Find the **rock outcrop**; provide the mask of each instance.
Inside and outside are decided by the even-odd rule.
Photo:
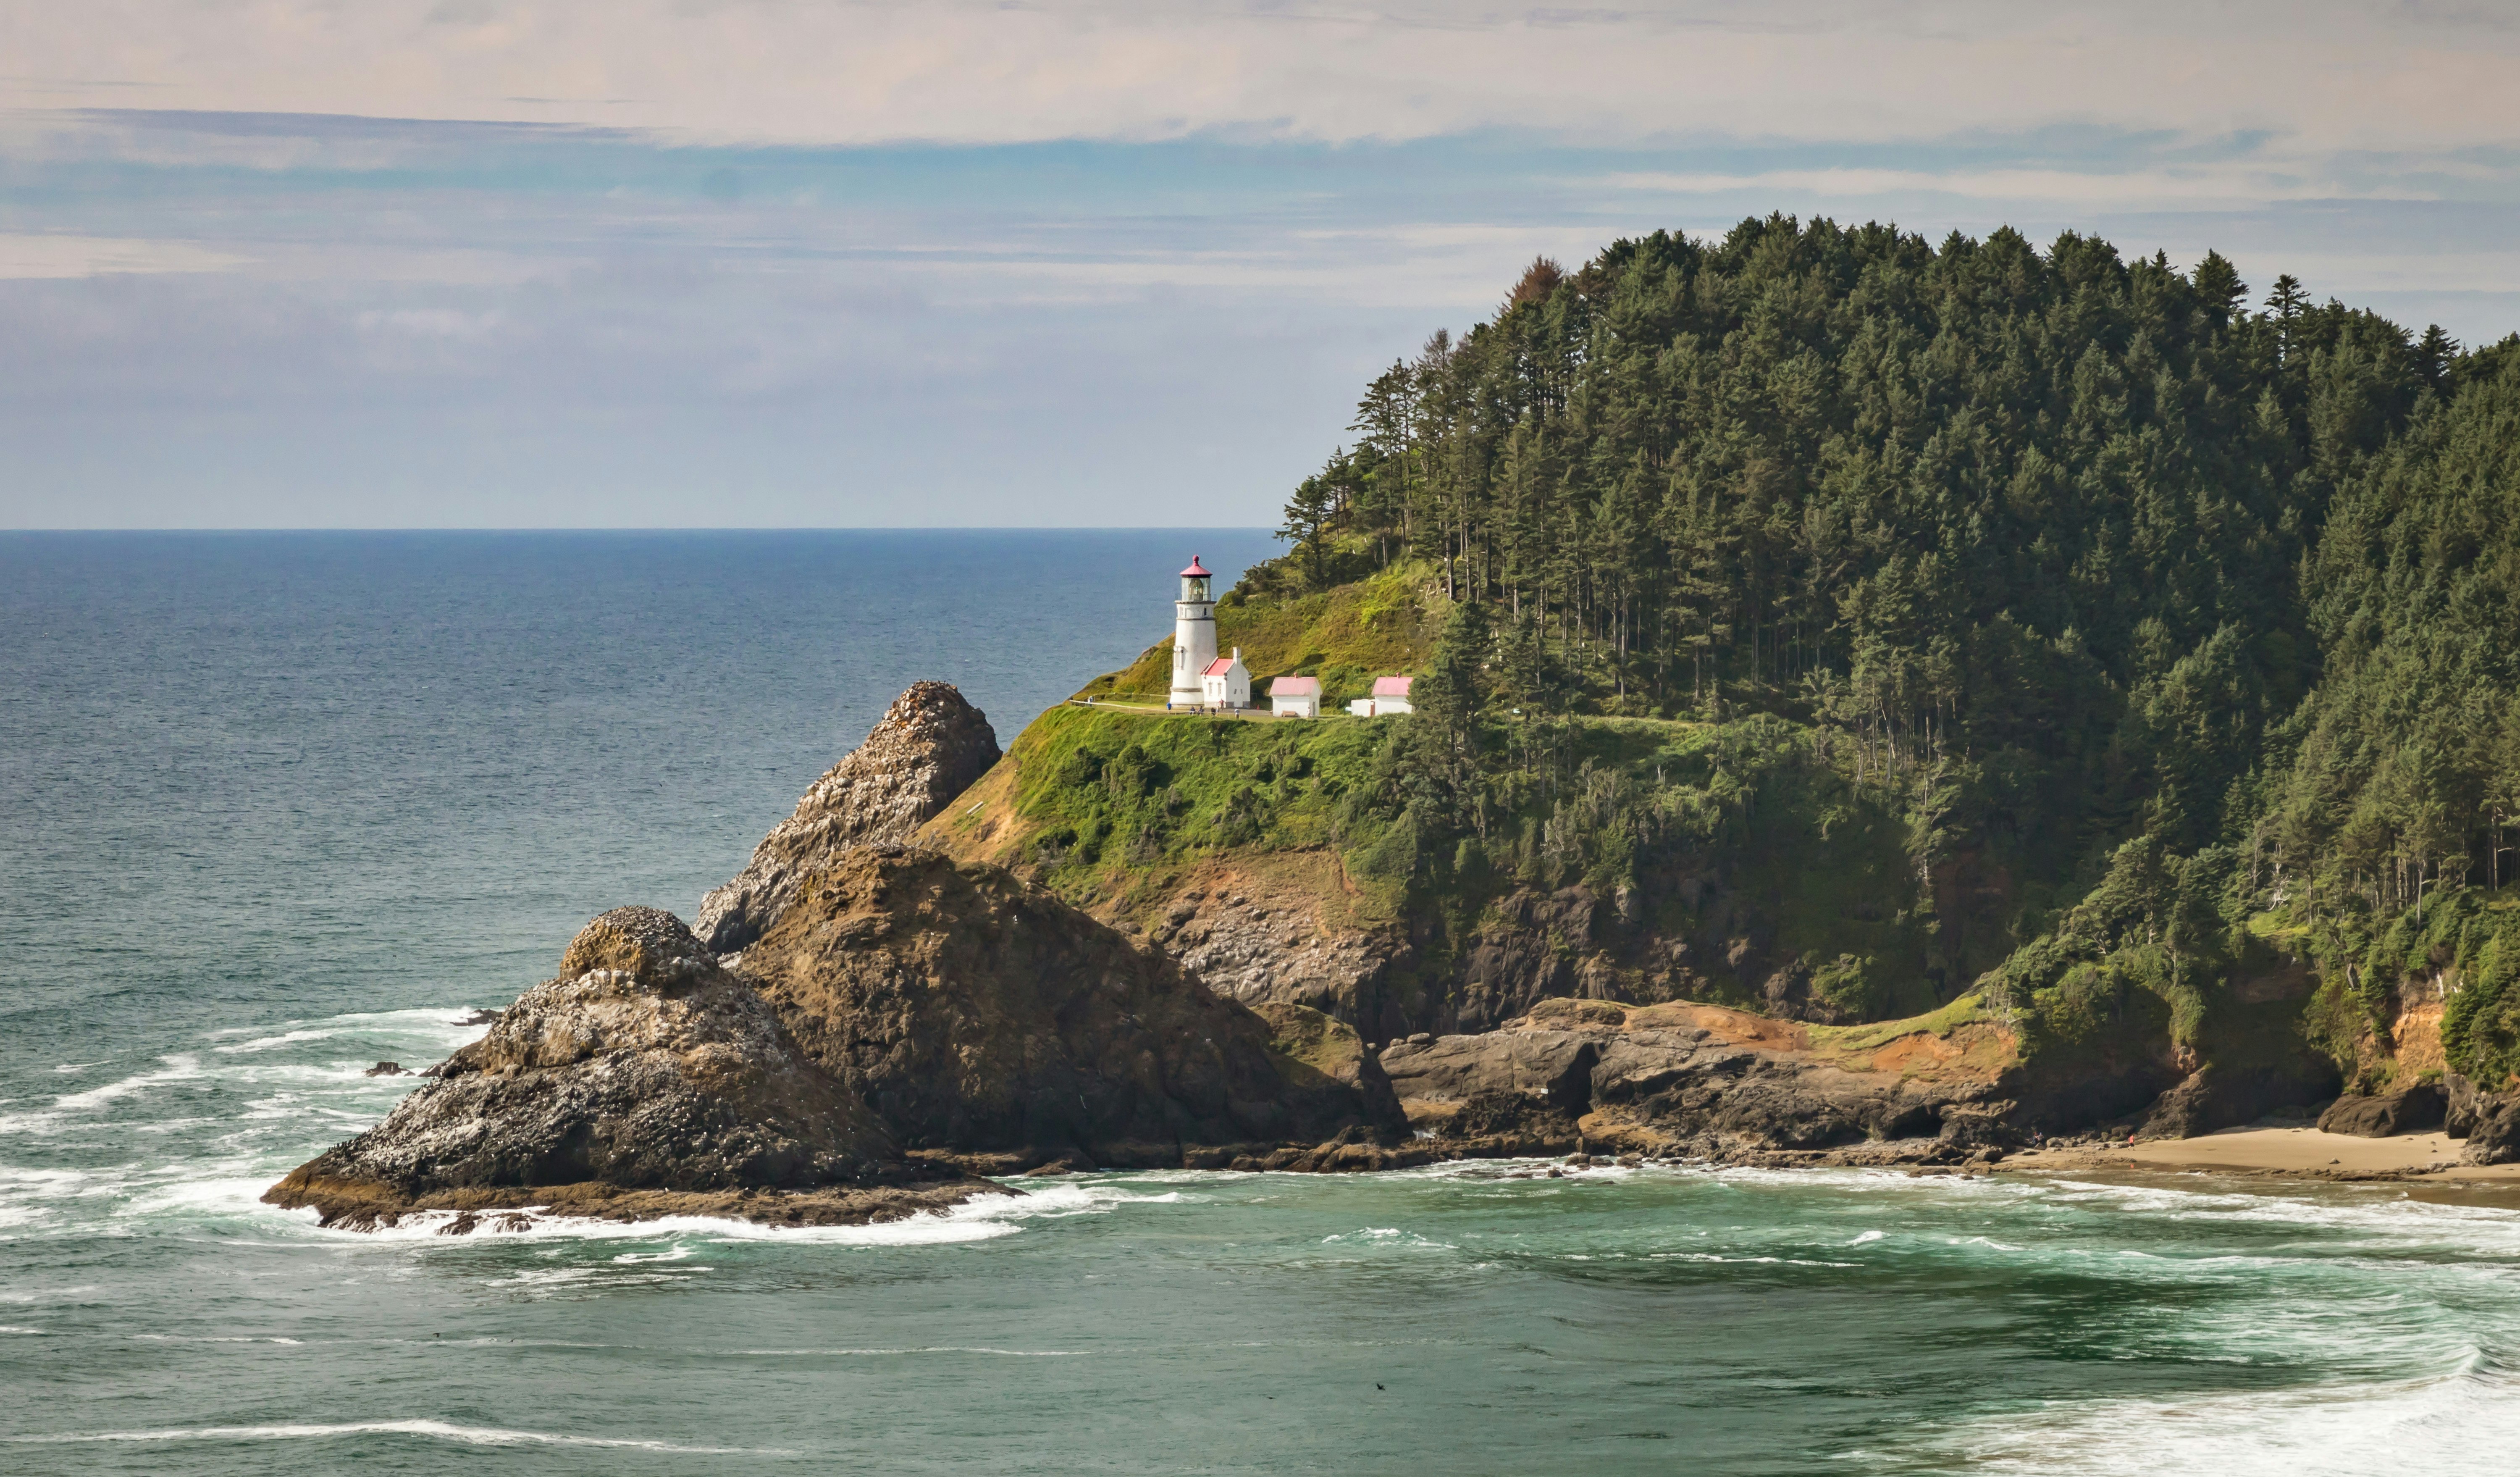
[[[1398,1043],[1384,1049],[1380,1061],[1414,1126],[1471,1152],[1534,1152],[1587,1145],[1733,1158],[1776,1150],[1821,1150],[1892,1141],[1912,1141],[1912,1158],[1938,1158],[2002,1139],[2014,1103],[2005,1095],[2005,1075],[2016,1061],[2014,1042],[1994,1022],[1967,1021],[1946,1030],[1843,1035],[1816,1043],[1810,1027],[1716,1007],[1680,1004],[1633,1007],[1592,1000],[1550,1000],[1497,1032]]]
[[[2458,1073],[2449,1073],[2442,1079],[2446,1097],[2444,1129],[2450,1138],[2465,1140],[2460,1162],[2470,1165],[2493,1165],[2520,1162],[2520,1093],[2489,1093]]]
[[[2444,1131],[2448,1137],[2461,1140],[2471,1137],[2482,1113],[2493,1101],[2495,1096],[2486,1093],[2470,1079],[2456,1072],[2447,1072],[2441,1082],[2445,1097]]]
[[[2210,1062],[2194,1070],[2175,1086],[2164,1091],[2141,1115],[2135,1133],[2138,1140],[2185,1139],[2251,1123],[2269,1115],[2305,1116],[2336,1088],[2336,1070],[2328,1059],[2304,1052],[2292,1061]],[[2078,1116],[2088,1123],[2108,1117],[2108,1095],[2086,1090],[2083,1100],[2092,1106],[2081,1114],[2056,1114],[2063,1121]],[[2143,1079],[2140,1069],[2122,1068],[2121,1082],[2131,1085]],[[2385,1128],[2370,1136],[2415,1131],[2411,1128]],[[2438,1117],[2424,1127],[2438,1126]]]
[[[993,1172],[1050,1162],[1125,1166],[1182,1166],[1200,1148],[1237,1151],[1315,1144],[1345,1132],[1397,1132],[1400,1122],[1371,1098],[1372,1072],[1360,1062],[1349,1080],[1272,1051],[1270,1025],[1248,1008],[1216,995],[1151,944],[1123,935],[1004,870],[911,848],[862,847],[846,851],[807,882],[742,962],[806,1053],[869,1103],[906,1147]]]
[[[1279,1055],[1281,1072],[1311,1091],[1317,1087],[1305,1073],[1314,1073],[1354,1093],[1368,1122],[1394,1126],[1406,1121],[1395,1093],[1375,1054],[1351,1026],[1312,1007],[1279,1002],[1265,1002],[1251,1007],[1269,1030],[1271,1049]]]
[[[855,846],[902,842],[998,762],[1000,747],[986,717],[948,683],[925,681],[915,684],[898,697],[862,744],[839,761],[807,790],[792,815],[770,831],[741,873],[703,898],[693,928],[713,953],[740,952],[765,933],[793,899],[801,880]]]
[[[294,1170],[263,1198],[284,1207],[315,1206],[328,1224],[373,1227],[413,1211],[548,1206],[623,1219],[674,1213],[741,1214],[770,1220],[846,1222],[887,1218],[958,1200],[987,1185],[930,1173],[901,1160],[889,1133],[857,1096],[799,1050],[755,989],[719,965],[681,920],[655,909],[624,908],[594,918],[566,948],[558,977],[527,990],[483,1038],[457,1051],[378,1126]]]
[[[2374,1096],[2351,1095],[2338,1097],[2317,1120],[2320,1132],[2367,1138],[2382,1138],[2433,1130],[2445,1125],[2448,1102],[2444,1089],[2432,1084],[2418,1084],[2394,1094]]]

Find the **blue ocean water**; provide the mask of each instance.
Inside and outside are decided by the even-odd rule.
[[[0,535],[0,1473],[267,1471],[1247,1473],[2357,1472],[2406,1465],[2506,1471],[2520,1434],[2520,1212],[2485,1197],[2432,1204],[2381,1186],[2254,1193],[2199,1176],[2141,1183],[1912,1180],[1893,1174],[1596,1170],[1553,1181],[1484,1163],[1377,1176],[1098,1175],[1030,1182],[946,1217],[869,1229],[781,1232],[711,1221],[470,1236],[328,1232],[254,1198],[277,1174],[380,1117],[412,1080],[361,1076],[380,1057],[422,1065],[473,1034],[455,1019],[543,977],[587,916],[628,902],[689,911],[910,680],[956,680],[1010,738],[1031,714],[1166,632],[1172,573],[1192,551],[1229,573],[1272,546],[1254,533]]]

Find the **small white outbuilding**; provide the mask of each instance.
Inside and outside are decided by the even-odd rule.
[[[1316,677],[1289,676],[1275,679],[1269,689],[1274,717],[1318,718],[1322,688],[1320,679]]]
[[[1359,717],[1374,717],[1414,713],[1410,697],[1412,676],[1400,675],[1379,677],[1374,680],[1370,697],[1351,700],[1348,712]]]
[[[1238,711],[1250,707],[1250,675],[1236,647],[1229,657],[1215,659],[1206,666],[1201,675],[1203,706],[1210,711]]]

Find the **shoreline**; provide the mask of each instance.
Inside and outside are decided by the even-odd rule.
[[[1996,1173],[2124,1171],[2219,1174],[2245,1180],[2520,1189],[2520,1164],[2481,1166],[2458,1163],[2462,1142],[2438,1130],[2377,1139],[2324,1133],[2313,1127],[2259,1127],[2231,1128],[2188,1139],[2018,1150],[1987,1168]]]

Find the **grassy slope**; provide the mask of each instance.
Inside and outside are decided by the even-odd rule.
[[[1046,711],[1019,735],[995,769],[922,831],[922,839],[965,859],[1038,866],[1047,884],[1107,918],[1132,918],[1167,899],[1182,870],[1218,851],[1335,860],[1379,838],[1383,828],[1347,821],[1341,802],[1365,775],[1385,733],[1372,722],[1353,719],[1260,721],[1147,714],[1067,704]],[[1360,924],[1398,917],[1405,889],[1399,880],[1350,878],[1340,888],[1341,912]]]
[[[1316,722],[1240,722],[1065,705],[1045,713],[1016,738],[1004,762],[922,834],[927,842],[968,859],[1036,867],[1045,882],[1107,918],[1153,923],[1200,864],[1224,861],[1249,873],[1275,875],[1325,903],[1324,918],[1364,927],[1438,911],[1455,945],[1500,921],[1495,907],[1505,896],[1590,882],[1606,901],[1629,872],[1623,858],[1567,842],[1565,785],[1533,783],[1493,820],[1486,845],[1448,858],[1416,857],[1407,834],[1352,803],[1390,729],[1335,715]],[[1844,780],[1804,730],[1773,720],[1718,725],[1639,718],[1573,718],[1556,734],[1561,774],[1589,767],[1624,786],[1624,802],[1652,810],[1666,838],[1655,872],[1635,873],[1643,921],[1662,938],[1700,940],[1687,965],[1704,996],[1747,1005],[1778,959],[1801,959],[1819,993],[1860,1018],[1902,1017],[1933,1008],[1974,971],[1936,970],[1931,956],[1937,921],[1915,883],[1900,821]],[[1271,677],[1294,673],[1324,677],[1326,713],[1366,691],[1374,674],[1422,668],[1444,610],[1429,568],[1406,563],[1314,595],[1230,594],[1218,608],[1220,646],[1240,647],[1260,692]],[[1126,668],[1087,683],[1079,696],[1160,703],[1169,681],[1169,639]],[[1759,944],[1736,970],[1734,939]]]
[[[1424,662],[1441,620],[1440,596],[1429,599],[1429,570],[1419,565],[1405,564],[1321,594],[1241,599],[1230,592],[1217,610],[1219,651],[1239,648],[1254,680],[1255,701],[1276,676],[1304,675],[1323,678],[1325,710],[1367,694],[1373,676],[1413,671]],[[1169,635],[1123,670],[1094,679],[1077,695],[1161,701],[1169,688],[1172,642]]]
[[[1044,882],[1104,918],[1152,924],[1199,865],[1224,859],[1249,873],[1275,875],[1323,902],[1325,922],[1363,928],[1432,911],[1448,918],[1456,945],[1498,923],[1501,899],[1582,880],[1585,860],[1547,854],[1547,818],[1563,797],[1536,793],[1519,815],[1501,817],[1473,873],[1418,870],[1398,828],[1351,802],[1395,731],[1388,720],[1244,721],[1065,704],[1045,713],[1017,737],[997,768],[922,832],[924,841],[967,859],[1036,867]],[[1623,778],[1682,839],[1674,855],[1695,876],[1659,873],[1641,879],[1644,921],[1662,937],[1711,939],[1688,962],[1708,997],[1746,1004],[1760,981],[1732,973],[1725,941],[1759,935],[1766,960],[1801,955],[1830,997],[1861,1017],[1902,1016],[1932,1008],[1941,997],[1924,968],[1930,919],[1921,918],[1896,824],[1808,761],[1799,732],[1772,723],[1716,726],[1642,719],[1579,719],[1568,736],[1580,759]],[[1641,972],[1628,986],[1653,998]]]

